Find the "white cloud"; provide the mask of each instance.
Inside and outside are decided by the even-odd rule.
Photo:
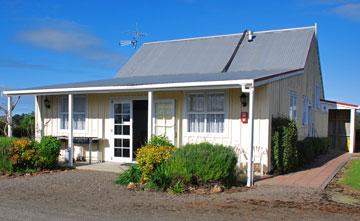
[[[73,22],[55,20],[46,18],[39,27],[22,31],[17,34],[17,37],[21,42],[29,44],[33,46],[50,50],[62,53],[67,53],[75,55],[85,59],[98,62],[108,66],[118,67],[125,61],[126,57],[105,47],[100,39],[84,30],[84,27]]]
[[[339,15],[355,21],[360,21],[360,3],[347,3],[349,4],[344,4],[337,7],[333,10],[334,12],[335,13]]]

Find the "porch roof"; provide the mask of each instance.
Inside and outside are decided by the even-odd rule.
[[[193,74],[167,75],[155,76],[147,76],[127,77],[90,81],[61,84],[51,85],[13,90],[4,91],[3,94],[11,96],[12,95],[30,95],[53,94],[82,93],[87,93],[123,91],[136,91],[180,89],[196,87],[213,87],[217,86],[236,87],[240,87],[240,85],[251,84],[257,83],[259,85],[270,80],[285,76],[303,73],[303,69],[296,69],[294,70],[284,70],[242,71],[238,72]]]
[[[353,109],[360,110],[360,105],[353,104],[337,101],[328,100],[324,99],[321,99],[321,102],[328,105],[328,109]]]

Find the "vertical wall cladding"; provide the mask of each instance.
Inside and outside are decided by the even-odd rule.
[[[225,132],[222,134],[191,134],[186,132],[186,111],[183,112],[183,144],[190,143],[210,142],[209,143],[228,145],[234,147],[239,157],[239,162],[241,167],[245,166],[247,162],[248,149],[250,144],[250,135],[248,123],[241,123],[241,112],[248,112],[249,103],[245,106],[243,106],[240,101],[241,91],[240,89],[230,89],[226,91],[227,96],[226,109]],[[255,89],[255,93],[254,134],[254,151],[255,163],[261,167],[264,172],[268,165],[269,129],[269,104],[267,86],[262,86]]]
[[[289,95],[290,91],[296,92],[297,96],[297,116],[296,121],[298,128],[298,136],[299,140],[303,139],[308,136],[314,136],[323,137],[327,136],[327,119],[328,115],[315,105],[315,90],[316,86],[320,87],[320,98],[324,98],[323,84],[320,72],[320,66],[317,47],[317,41],[314,36],[312,41],[307,59],[305,65],[304,74],[276,81],[268,84],[268,86],[270,97],[270,113],[271,117],[278,117],[280,116],[289,117],[289,111],[290,99]],[[307,125],[303,125],[304,101],[305,96],[309,99],[311,104],[311,124]]]
[[[255,88],[254,115],[254,163],[256,167],[256,172],[266,172],[269,164],[269,129],[270,125],[269,120],[269,94],[268,89],[266,85]],[[234,139],[240,135],[240,144],[238,147],[240,167],[245,169],[248,157],[248,152],[250,145],[250,133],[248,123],[244,123],[239,119],[241,112],[249,112],[249,107],[248,103],[245,107],[239,102],[237,106],[241,107],[240,108],[238,113],[236,113],[237,117],[233,124],[240,124],[239,131],[236,126],[232,128],[236,132],[232,134]],[[240,101],[239,94],[236,100]]]
[[[188,134],[184,123],[186,119],[185,106],[185,92],[181,91],[165,92],[154,92],[155,99],[174,99],[176,107],[175,122],[176,120],[176,145],[180,146],[187,143],[192,143],[207,142],[228,145],[235,147],[239,154],[242,153],[240,160],[245,165],[247,157],[246,156],[250,141],[249,137],[248,124],[241,122],[240,118],[241,112],[248,112],[248,104],[244,107],[240,101],[241,89],[230,89],[226,90],[226,108],[225,133],[217,135],[211,134]],[[100,143],[100,149],[103,154],[102,160],[111,160],[111,131],[112,127],[111,104],[112,99],[125,98],[142,98],[147,99],[147,93],[115,93],[111,94],[87,94],[87,106],[86,129],[83,131],[74,131],[74,136],[98,137],[102,139]],[[268,150],[269,142],[268,136],[269,132],[269,109],[268,90],[267,86],[257,87],[255,93],[255,112],[254,129],[255,163],[260,163],[267,167],[267,158],[266,154]],[[67,136],[67,130],[61,130],[60,127],[59,105],[61,96],[47,96],[51,104],[51,108],[45,108],[42,104],[42,116],[44,124],[44,135],[61,136]],[[76,145],[75,153],[87,155],[87,145],[81,146]],[[40,113],[35,115],[39,117]]]

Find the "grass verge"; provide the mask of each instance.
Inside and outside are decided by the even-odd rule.
[[[353,160],[350,164],[350,166],[345,170],[344,174],[345,175],[341,178],[340,183],[351,187],[355,189],[356,190],[360,191],[360,159],[356,159],[358,160]]]

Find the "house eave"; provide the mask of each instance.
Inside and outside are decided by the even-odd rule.
[[[209,89],[216,87],[217,88],[239,88],[243,85],[254,85],[254,79],[247,79],[245,80],[237,80],[215,81],[193,82],[177,83],[155,84],[140,85],[118,86],[103,86],[68,88],[62,88],[40,89],[32,89],[4,91],[3,94],[8,96],[25,95],[44,95],[69,94],[92,93],[101,93],[124,92],[133,92],[156,91],[181,90]]]

